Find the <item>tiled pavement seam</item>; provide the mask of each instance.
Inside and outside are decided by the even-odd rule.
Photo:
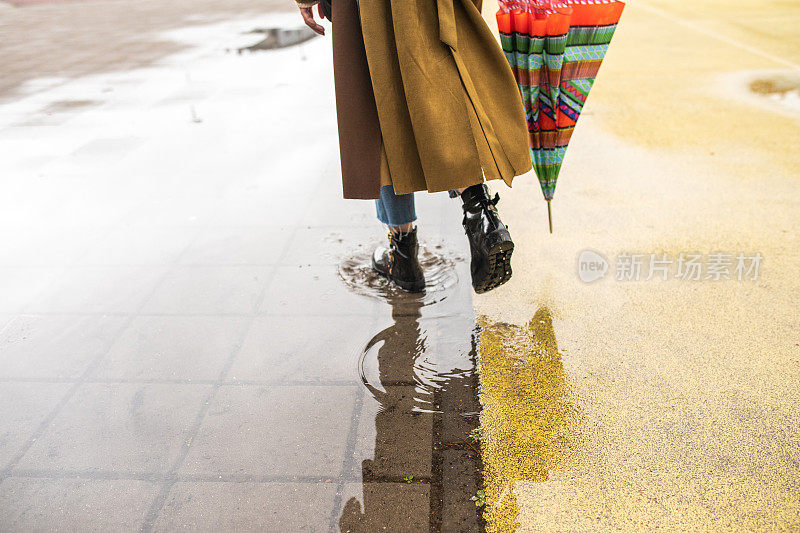
[[[364,387],[360,385],[357,389],[355,404],[349,427],[345,449],[345,456],[342,462],[342,472],[337,483],[336,492],[329,520],[329,526],[331,531],[335,531],[337,526],[339,516],[341,515],[343,506],[343,494],[346,484],[355,482],[357,483],[362,481],[361,476],[349,476],[355,464],[355,453],[356,441],[359,424],[362,414],[362,409],[365,397]],[[373,324],[377,324],[377,317]]]

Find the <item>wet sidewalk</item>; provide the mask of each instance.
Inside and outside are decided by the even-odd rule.
[[[96,74],[46,83],[33,78],[19,85],[0,108],[0,174],[5,192],[0,198],[0,483],[0,531],[152,530],[373,531],[479,530],[473,497],[479,486],[480,463],[469,432],[478,424],[475,321],[460,206],[443,193],[419,199],[418,210],[430,288],[422,299],[395,293],[368,271],[368,252],[386,237],[370,202],[341,200],[329,40],[317,38],[295,47],[252,54],[228,51],[259,41],[252,29],[296,24],[296,13],[241,17],[152,35],[157,43],[173,42],[176,50],[144,68],[101,68]]]
[[[144,530],[387,531],[487,531],[796,530],[800,525],[800,367],[798,363],[798,152],[794,147],[800,47],[791,37],[800,13],[792,6],[736,5],[709,0],[678,7],[664,0],[631,1],[571,144],[554,201],[555,234],[548,234],[538,184],[529,177],[502,191],[501,211],[516,240],[512,281],[487,295],[472,296],[459,206],[444,194],[419,196],[420,229],[431,286],[422,300],[394,294],[367,269],[368,252],[386,237],[369,202],[341,200],[329,37],[270,52],[236,52],[263,39],[265,28],[298,26],[297,12],[251,0],[174,2],[120,0],[50,4],[17,9],[0,2],[0,346],[0,531]],[[712,254],[762,256],[758,278],[738,280],[731,263],[728,278],[686,279],[677,275],[679,257],[699,253],[705,278]],[[582,282],[578,258],[589,250],[607,264],[602,279]],[[471,498],[484,483],[486,504],[481,525]],[[469,439],[481,412],[482,442]],[[638,278],[625,265],[636,256],[641,263]],[[655,257],[666,270],[648,273]]]

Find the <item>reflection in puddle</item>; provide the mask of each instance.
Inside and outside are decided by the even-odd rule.
[[[403,305],[402,300],[406,293],[375,272],[371,267],[371,254],[375,246],[368,246],[366,250],[345,260],[339,267],[339,276],[351,290],[356,293],[380,299],[395,299],[394,305]],[[425,293],[414,300],[420,305],[428,305],[439,302],[445,299],[447,290],[456,285],[458,278],[453,264],[462,259],[458,257],[450,257],[445,254],[441,246],[435,246],[433,251],[423,244],[419,252],[419,261],[424,271],[426,280]]]
[[[430,288],[421,296],[393,290],[387,282],[370,271],[368,253],[346,260],[340,267],[340,276],[355,292],[385,299],[392,307],[392,324],[372,337],[358,357],[358,373],[371,395],[365,402],[372,407],[375,420],[374,456],[361,462],[361,495],[348,497],[338,521],[342,531],[479,531],[506,532],[517,529],[518,508],[515,487],[516,481],[543,482],[576,450],[582,436],[583,417],[579,399],[563,367],[548,307],[541,307],[527,325],[495,324],[481,318],[477,328],[470,302],[435,297],[457,283],[453,260],[423,252]],[[481,487],[485,492],[485,505],[480,516],[470,498]],[[480,422],[479,444],[469,440]],[[480,404],[477,399],[480,367]]]
[[[390,393],[389,387],[403,386],[413,388],[413,404],[412,411],[429,413],[440,412],[435,402],[436,394],[454,380],[469,380],[474,373],[474,354],[458,349],[436,349],[445,346],[455,348],[451,344],[459,339],[447,339],[442,336],[453,335],[455,328],[460,336],[470,337],[470,332],[458,327],[448,327],[448,320],[453,321],[451,317],[420,320],[423,301],[419,296],[398,294],[391,297],[393,325],[380,332],[370,340],[358,359],[358,370],[363,383],[377,401],[383,404]]]
[[[490,323],[481,319],[479,355],[482,412],[481,417],[484,478],[487,505],[484,515],[489,532],[513,531],[517,526],[518,507],[514,490],[516,481],[546,481],[551,471],[559,466],[576,448],[582,432],[582,416],[578,396],[564,371],[553,328],[549,308],[541,307],[526,326]]]
[[[365,400],[364,412],[374,415],[374,446],[370,433],[361,467],[361,485],[358,495],[351,494],[344,505],[338,522],[342,532],[407,531],[482,531],[475,505],[470,499],[480,486],[481,465],[477,445],[468,441],[470,432],[477,427],[479,410],[477,394],[475,318],[469,301],[458,304],[452,299],[443,304],[449,313],[437,307],[437,316],[422,316],[428,301],[425,296],[391,292],[386,298],[392,309],[392,324],[370,340],[359,359],[359,369],[363,382],[372,395]]]

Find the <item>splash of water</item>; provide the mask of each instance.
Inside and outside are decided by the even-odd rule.
[[[425,275],[426,282],[425,291],[420,295],[407,294],[389,281],[375,272],[371,266],[371,251],[362,251],[344,260],[339,266],[339,275],[342,280],[353,292],[366,296],[383,300],[392,299],[405,299],[417,301],[422,305],[430,305],[443,301],[447,296],[447,291],[458,283],[458,278],[453,264],[464,259],[448,254],[441,245],[436,245],[432,249],[425,245],[421,245],[419,253],[419,261]],[[365,250],[372,250],[375,246],[368,246]]]

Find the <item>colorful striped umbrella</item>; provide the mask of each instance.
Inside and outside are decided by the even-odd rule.
[[[552,218],[550,206],[560,170],[570,138],[598,72],[624,8],[624,2],[612,0],[499,0],[500,8],[496,15],[503,50],[516,78],[523,101],[528,124],[532,163],[548,206],[548,221],[552,234]]]

